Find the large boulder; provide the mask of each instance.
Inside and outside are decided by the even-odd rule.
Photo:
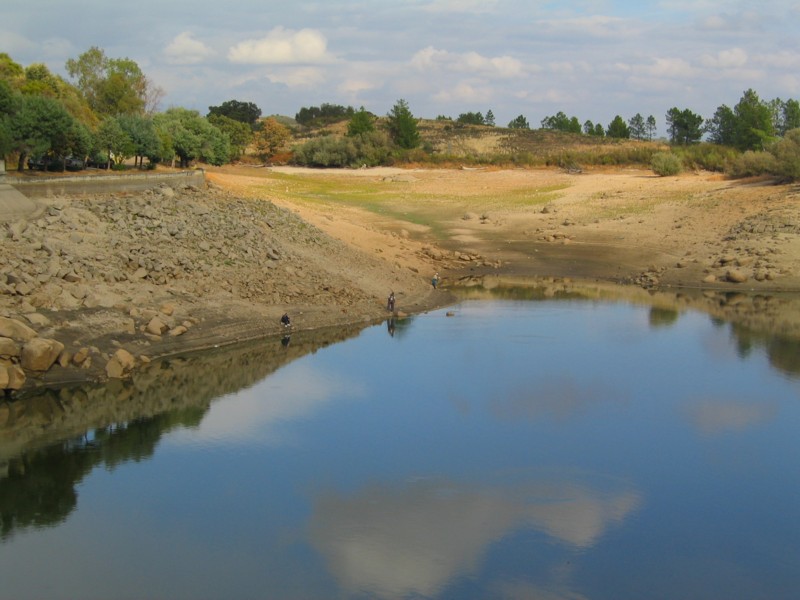
[[[20,364],[25,369],[35,371],[46,371],[53,365],[64,348],[64,345],[56,340],[36,337],[28,341],[23,345],[20,357]]]
[[[119,379],[127,376],[134,369],[136,362],[135,357],[130,353],[120,347],[109,360],[106,366],[106,373],[109,378]]]
[[[26,376],[22,368],[18,365],[4,361],[0,361],[0,389],[18,390],[22,387],[26,380]]]
[[[5,317],[0,317],[0,337],[5,337],[20,342],[26,342],[38,336],[36,331],[17,320]]]

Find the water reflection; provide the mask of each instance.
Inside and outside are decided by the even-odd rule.
[[[348,495],[331,492],[321,494],[316,500],[310,527],[311,539],[340,585],[349,594],[362,593],[379,598],[435,597],[456,579],[476,574],[489,547],[524,529],[531,529],[573,549],[585,549],[595,544],[608,528],[621,522],[641,504],[640,495],[632,489],[616,485],[616,489],[603,489],[573,482],[546,481],[498,486],[472,485],[439,479],[408,482],[402,486],[373,484]]]
[[[785,374],[795,377],[800,376],[800,293],[746,294],[741,292],[698,290],[646,290],[636,287],[596,283],[576,282],[566,279],[544,278],[515,278],[492,276],[469,276],[460,280],[452,290],[464,298],[475,299],[485,298],[542,301],[554,300],[573,301],[618,301],[649,306],[649,323],[652,328],[663,328],[675,325],[683,311],[690,310],[705,312],[716,325],[728,327],[742,357],[753,348],[764,348],[772,366]]]
[[[236,430],[242,437],[271,418],[297,414],[309,408],[302,402],[272,403],[270,414],[264,414],[263,405],[255,407],[247,395],[217,411],[209,411],[212,401],[250,387],[283,365],[320,348],[358,334],[360,328],[352,327],[297,334],[292,346],[270,339],[156,362],[139,371],[129,380],[112,380],[106,385],[90,384],[50,390],[35,390],[14,400],[0,403],[0,533],[5,537],[22,528],[56,524],[67,517],[76,505],[75,487],[95,467],[102,466],[111,469],[125,461],[138,461],[151,456],[164,433],[181,428],[195,429],[212,438],[229,435]],[[296,396],[310,402],[337,389],[329,382],[300,378]],[[318,394],[312,394],[307,382],[326,388]]]

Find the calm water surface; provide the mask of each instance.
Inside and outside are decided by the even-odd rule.
[[[696,313],[668,313],[620,304],[568,302],[464,301],[450,318],[442,311],[366,329],[356,337],[298,357],[257,382],[200,405],[96,429],[7,462],[7,474],[0,473],[0,598],[521,598],[664,599],[796,598],[800,596],[800,376],[790,367],[797,364],[797,344],[739,335],[728,325]]]

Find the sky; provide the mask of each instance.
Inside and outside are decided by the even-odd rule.
[[[430,118],[491,110],[501,127],[522,114],[535,129],[544,118],[560,112],[607,126],[615,116],[654,115],[660,133],[665,131],[665,113],[671,108],[688,109],[709,119],[720,105],[735,106],[746,89],[754,89],[762,100],[800,98],[800,2],[793,0],[734,1],[730,0],[565,0],[335,0],[313,1],[237,0],[233,2],[198,0],[134,0],[128,3],[105,0],[0,0],[0,49],[24,67],[39,62],[69,80],[64,63],[96,45],[110,58],[130,58],[163,93],[160,111],[177,105],[207,114],[208,108],[230,100],[255,103],[265,116],[275,114],[293,116],[302,108],[328,103],[363,108],[384,116],[399,99],[405,99],[415,117]]]

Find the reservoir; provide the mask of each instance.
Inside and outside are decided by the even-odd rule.
[[[559,299],[465,299],[450,308],[345,332],[303,333],[165,362],[129,381],[50,392],[3,405],[0,431],[0,598],[484,599],[796,598],[800,587],[800,344],[794,339],[747,330],[698,312],[661,309],[628,303]]]

